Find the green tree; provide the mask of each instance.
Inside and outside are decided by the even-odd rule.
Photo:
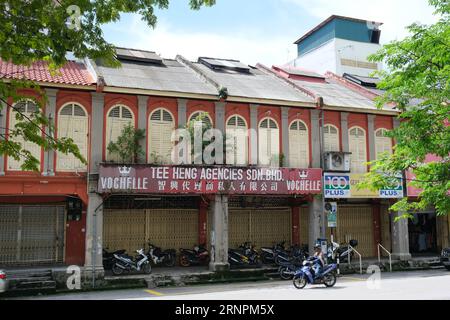
[[[141,158],[145,155],[145,153],[140,143],[141,140],[145,138],[145,130],[141,129],[136,129],[131,123],[123,128],[120,136],[114,142],[110,142],[107,148],[111,155],[116,156],[120,163],[133,164],[138,163]]]
[[[411,212],[431,207],[435,207],[439,215],[450,214],[450,127],[449,123],[450,105],[450,2],[446,0],[429,0],[430,4],[434,6],[439,19],[437,23],[430,25],[413,24],[408,27],[410,35],[403,40],[392,42],[386,45],[377,53],[369,58],[373,61],[384,62],[387,71],[377,72],[382,80],[378,87],[387,91],[377,102],[379,108],[388,103],[396,105],[399,111],[400,126],[390,132],[389,136],[397,141],[392,155],[386,154],[372,164],[372,169],[360,186],[375,189],[391,184],[397,172],[410,171],[417,177],[412,181],[407,181],[408,184],[423,190],[417,202],[408,202],[407,197],[394,204],[392,210],[404,212]],[[426,163],[425,159],[428,154],[436,156],[441,160]]]
[[[120,15],[124,13],[138,13],[150,27],[155,27],[157,20],[154,9],[167,9],[169,5],[169,0],[34,0],[27,1],[20,0],[0,1],[0,59],[11,62],[17,65],[31,66],[34,61],[47,61],[52,72],[57,73],[57,70],[67,62],[66,57],[67,52],[72,52],[75,57],[80,58],[102,59],[108,66],[119,67],[120,63],[116,59],[114,46],[104,39],[101,27],[105,24],[116,22],[120,20]],[[42,107],[47,101],[45,93],[34,82],[22,80],[0,81],[0,108],[14,108],[13,104],[24,98],[21,88],[32,88],[39,93],[40,98],[28,97],[32,99],[40,106],[39,110],[31,119],[16,109],[18,125],[0,137],[0,153],[5,155],[24,160],[23,170],[39,170],[39,160],[32,156],[28,150],[24,150],[21,144],[7,138],[20,136],[41,146],[46,150],[51,149],[64,153],[71,153],[81,160],[85,162],[77,147],[71,139],[56,139],[45,133],[45,126],[54,132],[53,126],[42,112]],[[210,6],[215,4],[215,0],[188,0],[192,9],[197,10],[204,6]],[[13,103],[9,102],[5,97],[13,97]],[[2,73],[1,77],[6,78],[8,75]]]

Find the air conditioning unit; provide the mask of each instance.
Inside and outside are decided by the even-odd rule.
[[[342,152],[328,152],[324,154],[325,167],[325,171],[332,172],[350,172],[351,154],[352,153]]]

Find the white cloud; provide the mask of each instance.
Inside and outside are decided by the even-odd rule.
[[[434,23],[437,19],[433,14],[434,8],[429,5],[427,0],[330,0],[282,0],[305,10],[312,15],[323,20],[334,14],[346,16],[384,23],[382,30],[382,37],[381,41],[384,43],[394,40],[403,38],[408,34],[405,27],[415,22],[427,24]]]
[[[313,28],[316,24],[299,28],[298,21],[293,22],[292,26],[287,26],[286,35],[282,36],[268,36],[262,29],[258,29],[254,26],[248,26],[239,33],[233,33],[226,31],[220,33],[209,31],[204,29],[196,32],[188,31],[176,27],[169,21],[165,19],[160,19],[156,28],[152,31],[142,22],[138,16],[134,16],[132,25],[125,30],[123,25],[110,26],[116,32],[115,44],[118,45],[155,51],[166,58],[174,58],[178,53],[192,60],[196,60],[198,56],[206,56],[238,59],[245,63],[252,64],[260,62],[269,66],[284,63],[296,58],[296,48],[292,43],[297,36],[302,36],[292,31],[300,29],[308,30]],[[433,8],[429,6],[427,0],[281,0],[290,7],[291,11],[304,10],[310,15],[317,18],[318,23],[333,14],[343,15],[375,21],[384,22],[381,41],[385,43],[395,39],[401,39],[407,35],[406,26],[416,21],[423,23],[432,23],[438,19],[433,16]]]
[[[135,48],[145,49],[154,51],[166,58],[174,58],[178,53],[189,59],[195,60],[200,56],[207,56],[211,57],[237,59],[249,64],[255,64],[258,62],[265,63],[269,65],[276,64],[281,64],[294,57],[296,53],[295,48],[292,44],[292,37],[279,37],[268,39],[262,31],[247,29],[238,34],[217,33],[213,33],[205,31],[191,32],[176,29],[167,21],[160,19],[157,27],[153,30],[149,30],[147,26],[136,16],[130,29],[125,32],[133,35],[133,39],[128,40],[124,37],[120,37],[123,45]]]

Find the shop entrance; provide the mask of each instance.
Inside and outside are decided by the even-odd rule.
[[[437,238],[437,220],[436,213],[432,212],[425,212],[423,213],[418,213],[414,214],[412,219],[409,219],[409,235],[410,251],[412,255],[425,255],[436,254],[438,253]]]
[[[61,206],[31,206],[6,205],[0,207],[0,265],[27,266],[61,263],[64,263],[65,221],[65,207]]]

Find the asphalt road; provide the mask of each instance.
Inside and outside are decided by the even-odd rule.
[[[322,286],[309,286],[303,290],[298,290],[293,286],[291,281],[276,281],[245,283],[241,283],[172,288],[160,288],[152,290],[141,289],[67,294],[50,296],[32,297],[25,299],[74,300],[187,300],[319,300],[334,300],[338,299],[361,300],[450,300],[450,272],[443,269],[416,272],[388,273],[381,274],[381,280],[367,281],[368,275],[341,276],[334,288],[326,288]]]

